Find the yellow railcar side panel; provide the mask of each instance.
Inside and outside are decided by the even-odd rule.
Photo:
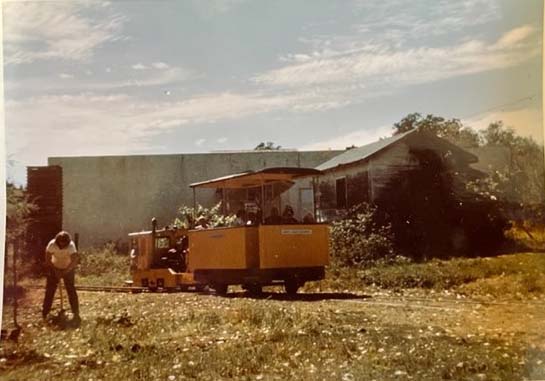
[[[189,232],[189,262],[188,264],[190,271],[210,269],[245,269],[258,261],[257,227],[239,227],[235,228],[221,228],[198,230],[193,230]]]
[[[247,268],[259,268],[259,236],[258,238],[259,231],[257,227],[252,228],[246,228],[245,234],[246,236],[246,252]]]
[[[328,244],[328,225],[263,225],[259,227],[259,246],[260,268],[264,269],[275,268],[309,267],[324,266],[329,263]]]

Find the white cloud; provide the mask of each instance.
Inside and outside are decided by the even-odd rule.
[[[122,16],[110,13],[110,9],[93,2],[10,2],[4,4],[4,64],[14,64],[29,63],[39,60],[60,59],[64,60],[79,61],[89,59],[97,47],[109,41],[113,41],[121,38],[119,34],[126,18]],[[101,16],[95,18],[85,17],[84,13],[89,10],[101,12]]]
[[[149,68],[141,63],[136,63],[138,64],[131,65],[132,69],[137,70],[144,70]]]
[[[196,146],[201,147],[206,141],[206,139],[202,138],[197,140],[196,139],[195,144]]]
[[[525,25],[514,29],[504,34],[497,42],[497,47],[500,48],[504,47],[508,48],[522,42],[535,33],[535,28],[529,25]]]
[[[199,78],[200,74],[178,67],[170,67],[167,69],[158,71],[152,70],[142,70],[124,71],[116,75],[116,77],[126,76],[125,79],[118,79],[114,80],[109,76],[93,76],[93,72],[88,70],[85,71],[86,76],[80,78],[68,77],[69,74],[64,73],[59,76],[64,79],[72,78],[72,81],[53,81],[42,78],[6,78],[4,86],[8,95],[16,90],[27,89],[29,95],[40,94],[71,93],[86,91],[117,91],[121,90],[126,91],[137,88],[157,86],[167,86],[175,88],[181,82]],[[169,95],[173,92],[169,89],[165,89],[162,94]],[[112,73],[112,68],[105,68],[106,73]]]
[[[168,69],[170,66],[167,64],[163,62],[154,62],[153,64],[152,62],[152,67],[156,68],[157,69]]]
[[[326,150],[330,149],[334,150],[339,149],[344,149],[353,145],[360,146],[368,144],[376,141],[383,137],[391,136],[392,132],[392,126],[383,126],[376,128],[371,127],[351,132],[347,134],[339,136],[332,136],[322,141],[314,142],[308,144],[299,148],[302,150]]]
[[[167,64],[167,63],[162,62],[158,61],[160,62],[154,62],[149,66],[139,62],[131,66],[133,70],[146,70],[150,68],[150,67],[155,69],[168,71],[171,72],[179,71],[182,69],[178,68],[174,68]]]
[[[351,36],[334,36],[332,40],[336,43],[343,41],[350,43],[357,43],[357,41],[366,41],[371,43],[380,42],[400,47],[411,41],[418,41],[432,37],[450,35],[468,30],[469,28],[500,20],[502,16],[500,7],[497,1],[491,0],[466,0],[462,1],[440,0],[419,1],[418,3],[411,3],[404,0],[361,0],[355,2],[362,23],[354,28],[359,32],[356,40]]]
[[[222,144],[226,143],[228,140],[228,138],[226,137],[221,137],[216,140],[218,142],[216,143]]]
[[[540,50],[535,41],[528,41],[528,37],[532,35],[530,27],[521,27],[508,32],[502,36],[495,42],[489,43],[479,40],[472,40],[458,43],[450,46],[436,47],[418,47],[406,49],[396,49],[386,45],[365,45],[358,48],[344,51],[330,49],[313,54],[313,58],[298,62],[255,76],[253,80],[258,84],[291,88],[324,86],[329,87],[359,84],[372,88],[385,86],[396,87],[413,84],[424,83],[469,74],[505,68],[517,65],[539,55]]]
[[[64,79],[70,79],[74,78],[74,75],[65,73],[61,73],[60,75],[59,73],[59,78]]]
[[[231,93],[230,92],[204,95],[181,101],[171,101],[171,97],[166,97],[164,101],[147,101],[124,94],[101,95],[90,93],[75,95],[54,95],[31,97],[16,101],[8,100],[5,105],[6,111],[6,127],[9,152],[26,165],[43,165],[47,156],[122,154],[140,152],[147,152],[153,147],[150,142],[153,137],[181,128],[190,128],[199,124],[238,119],[261,113],[283,110],[294,112],[329,109],[340,105],[321,98],[320,94],[310,92],[300,94]],[[71,144],[58,144],[67,140]],[[221,137],[218,142],[226,142]]]

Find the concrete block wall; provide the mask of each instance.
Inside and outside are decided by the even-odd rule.
[[[109,156],[97,157],[53,157],[48,160],[48,165],[60,165],[63,170],[63,213],[64,229],[80,235],[80,248],[99,245],[109,241],[127,242],[127,233],[149,229],[151,218],[156,217],[161,227],[173,221],[180,206],[193,204],[193,193],[188,184],[221,176],[268,167],[315,167],[337,155],[343,151],[250,151],[246,152],[163,155]],[[201,205],[211,206],[215,199],[214,190],[199,190],[197,200]]]

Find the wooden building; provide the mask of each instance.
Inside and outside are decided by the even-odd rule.
[[[318,205],[321,221],[330,221],[343,216],[350,207],[365,202],[376,205],[386,221],[391,223],[398,244],[417,257],[440,256],[448,256],[454,251],[467,251],[473,235],[482,229],[482,225],[472,226],[469,216],[473,213],[472,204],[476,202],[476,195],[466,190],[467,182],[486,175],[470,166],[478,161],[478,157],[451,143],[432,134],[414,129],[358,148],[353,148],[315,167],[325,173],[319,180]]]

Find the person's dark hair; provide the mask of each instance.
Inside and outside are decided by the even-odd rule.
[[[294,213],[294,212],[293,208],[289,205],[286,205],[284,210],[283,215],[285,217],[293,217]]]
[[[70,244],[71,240],[71,237],[69,233],[65,231],[60,231],[55,237],[55,242],[60,249],[62,249],[66,247]]]

